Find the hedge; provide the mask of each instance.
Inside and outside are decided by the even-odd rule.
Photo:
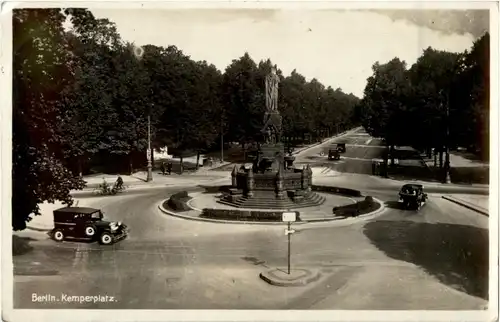
[[[360,191],[358,190],[351,189],[347,188],[335,187],[329,186],[313,185],[312,188],[313,191],[319,191],[328,192],[336,194],[354,197],[361,197],[362,195]]]
[[[191,209],[188,207],[187,202],[192,198],[188,195],[187,191],[182,191],[172,195],[168,200],[167,202],[167,206],[176,211],[187,211]]]
[[[367,196],[365,199],[356,203],[338,207],[334,207],[332,211],[336,216],[347,217],[356,217],[363,214],[369,213],[376,210],[380,208],[380,204],[374,200],[371,196]]]
[[[275,211],[271,212],[263,211],[253,211],[226,209],[212,209],[204,208],[200,217],[206,218],[227,220],[244,221],[248,221],[281,222],[282,218],[283,211]],[[295,210],[297,221],[300,221],[300,212],[296,211]]]
[[[202,186],[200,185],[201,188],[205,189],[205,193],[213,194],[214,193],[224,192],[229,193],[230,189],[233,188],[231,185],[219,186]]]

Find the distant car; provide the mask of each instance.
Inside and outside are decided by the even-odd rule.
[[[328,160],[340,160],[340,152],[336,149],[330,149],[328,155]]]
[[[346,144],[344,143],[338,143],[337,146],[337,151],[340,153],[345,153],[346,151]]]
[[[61,242],[67,238],[97,241],[101,244],[106,245],[112,244],[126,237],[128,233],[127,226],[119,222],[111,222],[103,220],[103,214],[101,210],[87,207],[65,207],[53,211],[54,221],[54,228],[51,233],[52,237],[55,241]]]
[[[403,203],[403,207],[406,209],[410,209],[419,210],[426,202],[428,197],[426,193],[424,193],[424,189],[422,185],[418,184],[406,184],[402,186],[402,187],[399,193],[399,201]]]

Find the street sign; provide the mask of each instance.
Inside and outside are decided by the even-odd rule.
[[[295,233],[296,231],[292,229],[292,230],[285,229],[285,235],[287,235]]]
[[[295,222],[296,220],[296,213],[294,212],[284,212],[282,215],[282,221],[285,222]]]
[[[147,160],[150,160],[151,158],[151,149],[147,149]]]

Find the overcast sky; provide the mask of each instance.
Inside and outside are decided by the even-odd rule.
[[[269,58],[288,76],[294,68],[309,80],[315,77],[326,86],[338,87],[361,98],[367,79],[371,74],[371,67],[375,61],[385,63],[396,56],[412,65],[426,47],[456,52],[470,48],[475,38],[481,35],[488,26],[488,11],[397,11],[393,10],[373,11],[337,10],[259,10],[255,9],[239,10],[184,10],[92,9],[97,18],[107,18],[115,23],[123,39],[141,45],[151,44],[161,46],[175,45],[194,60],[205,60],[223,71],[233,60],[240,57],[247,51],[256,62]]]

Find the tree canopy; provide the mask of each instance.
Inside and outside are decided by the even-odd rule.
[[[408,69],[405,64],[396,57],[385,64],[375,63],[373,67],[373,75],[368,78],[363,97],[360,103],[355,109],[356,117],[371,135],[384,138],[389,145],[410,145],[420,149],[424,149],[462,146],[476,150],[484,159],[488,158],[489,142],[489,34],[487,33],[475,41],[470,51],[454,53],[427,48],[413,65]]]
[[[14,9],[13,22],[14,56],[13,131],[13,229],[24,229],[32,214],[39,214],[38,204],[47,201],[61,200],[68,204],[72,203],[70,191],[85,186],[81,176],[86,165],[97,162],[131,170],[144,165],[146,158],[148,118],[151,122],[152,144],[156,149],[167,145],[178,156],[208,151],[218,145],[222,134],[225,141],[244,143],[259,141],[265,108],[265,77],[273,64],[269,59],[256,63],[247,52],[236,59],[222,72],[207,61],[195,61],[173,45],[165,47],[153,45],[140,46],[122,40],[114,23],[106,19],[98,19],[87,9]],[[359,102],[358,98],[339,89],[327,88],[315,79],[308,81],[296,71],[285,77],[279,69],[278,74],[281,79],[278,107],[283,116],[285,136],[292,136],[304,141],[306,134],[315,139],[355,125],[354,111]],[[63,27],[68,17],[72,27],[68,31]]]

